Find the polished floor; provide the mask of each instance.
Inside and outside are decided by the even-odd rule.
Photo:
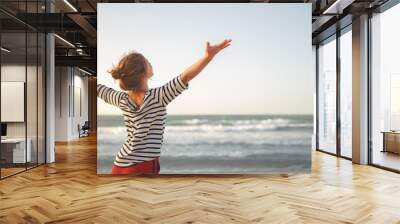
[[[5,178],[12,175],[25,171],[25,170],[34,168],[38,165],[35,163],[30,163],[32,164],[27,163],[25,167],[25,164],[20,165],[17,167],[4,167],[0,168],[0,176],[1,178]]]
[[[397,170],[400,170],[400,154],[393,153],[389,152],[383,152],[376,150],[373,154],[373,163],[381,166],[386,167]]]
[[[23,167],[19,167],[13,168],[15,167],[8,168],[8,167],[6,168],[1,168],[1,178],[2,178],[13,175],[14,174],[25,171],[26,169],[25,167],[21,168]]]
[[[370,166],[353,165],[350,161],[338,158],[319,152],[313,152],[313,166],[311,174],[241,175],[222,175],[218,176],[200,175],[160,176],[156,177],[100,176],[96,175],[96,138],[90,137],[74,142],[56,144],[56,163],[39,167],[0,181],[0,223],[180,223],[374,223],[400,223],[400,175]]]

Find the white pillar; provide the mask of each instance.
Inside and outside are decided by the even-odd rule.
[[[46,70],[46,147],[46,163],[51,163],[55,161],[55,147],[54,143],[55,123],[55,69],[54,71],[55,65],[55,57],[54,50],[55,46],[54,41],[54,35],[50,33],[46,37],[46,61],[47,65]]]
[[[352,65],[352,93],[353,97],[352,102],[352,162],[359,164],[368,164],[368,15],[364,14],[354,19],[352,25]]]
[[[46,163],[50,163],[55,162],[55,146],[54,142],[55,124],[55,42],[53,33],[48,33],[46,36]],[[54,12],[54,7],[50,1],[46,1],[46,12]]]
[[[55,118],[55,141],[69,141],[69,128],[71,113],[70,104],[71,96],[70,98],[71,84],[71,68],[64,66],[57,66],[55,69]]]
[[[316,143],[317,125],[317,116],[316,116],[318,111],[317,108],[317,88],[316,83],[317,85],[316,79],[317,81],[316,74],[317,76],[316,66],[317,60],[316,62],[317,57],[316,59],[317,50],[315,45],[313,45],[312,48],[312,73],[314,77],[314,86],[315,86],[313,94],[313,112],[314,110],[313,117],[313,133],[311,139],[311,144],[312,150],[316,150],[317,148]]]

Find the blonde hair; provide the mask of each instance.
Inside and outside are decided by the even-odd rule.
[[[109,72],[116,81],[117,79],[122,90],[138,90],[143,89],[143,80],[147,73],[147,59],[141,54],[137,52],[133,51],[124,55],[120,60],[117,65],[112,68]]]

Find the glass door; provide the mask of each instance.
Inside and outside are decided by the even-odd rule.
[[[400,23],[400,3],[381,13],[375,14],[371,19],[371,47],[372,69],[370,83],[371,88],[370,109],[370,119],[371,123],[370,128],[370,136],[372,142],[370,152],[370,159],[372,164],[389,169],[400,171],[400,76],[400,65],[399,61],[400,43],[400,33],[398,28]]]
[[[0,147],[0,179],[4,178],[37,166],[41,164],[45,163],[45,71],[45,60],[46,58],[45,47],[46,42],[44,34],[32,27],[5,14],[0,11],[0,20],[6,20],[7,22],[0,21],[0,45],[1,49],[0,66],[0,91],[1,95],[0,100],[1,142]],[[10,1],[8,2],[1,2],[0,6],[12,6],[18,13],[22,14],[26,12],[31,13],[41,13],[45,12],[44,1]]]
[[[349,26],[341,31],[340,42],[340,107],[340,152],[341,156],[349,158],[353,157],[352,156],[352,35],[351,26]]]
[[[26,45],[26,34],[24,30],[23,32],[10,32],[8,33],[2,32],[1,37],[1,91],[1,120],[2,128],[1,151],[1,174],[3,178],[25,170],[27,163],[31,161],[32,151],[26,150],[27,146],[26,136],[27,132],[26,117],[26,87],[27,69],[26,62],[27,58]]]
[[[336,75],[337,77],[336,68],[336,34],[318,46],[318,51],[318,99],[319,99],[318,106],[319,115],[318,120],[318,149],[330,153],[336,154],[336,106]]]

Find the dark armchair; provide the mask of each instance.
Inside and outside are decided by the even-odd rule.
[[[85,122],[82,126],[78,125],[79,138],[83,137],[87,137],[89,134],[90,125],[89,121],[85,121]]]

